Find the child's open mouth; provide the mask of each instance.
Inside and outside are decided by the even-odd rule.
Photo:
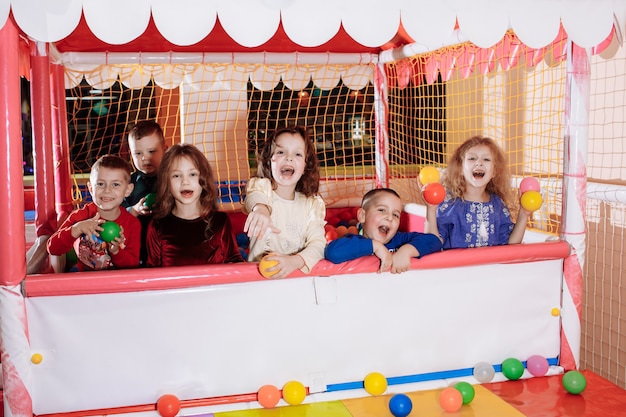
[[[281,168],[281,175],[286,176],[292,176],[294,173],[294,168],[290,167],[283,167],[285,168]]]
[[[481,171],[474,171],[473,174],[474,178],[483,178],[485,175],[485,173]]]
[[[389,231],[389,227],[387,226],[381,225],[383,226],[379,226],[378,229],[381,234],[381,235],[385,236],[387,235]]]
[[[189,190],[185,190],[181,191],[181,196],[185,198],[189,198],[193,196],[193,191]]]

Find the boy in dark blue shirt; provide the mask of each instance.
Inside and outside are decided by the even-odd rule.
[[[378,272],[383,272],[389,270],[393,273],[401,273],[410,269],[411,258],[415,257],[419,258],[442,249],[442,243],[436,235],[417,232],[398,232],[403,205],[400,197],[394,190],[387,188],[372,189],[365,194],[356,216],[361,226],[360,235],[348,234],[329,243],[325,251],[325,258],[334,263],[338,263],[374,254],[381,260]]]
[[[128,136],[128,142],[133,164],[136,170],[131,177],[131,182],[134,186],[132,193],[124,199],[122,206],[131,214],[139,219],[141,223],[141,242],[140,265],[144,266],[147,259],[146,240],[147,227],[152,217],[152,208],[147,199],[147,195],[156,193],[157,177],[161,161],[167,148],[162,127],[156,122],[147,120],[136,123],[130,130]]]

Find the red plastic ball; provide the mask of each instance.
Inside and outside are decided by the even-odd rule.
[[[175,417],[180,410],[180,401],[175,395],[169,394],[165,394],[160,397],[157,402],[157,410],[159,414],[163,417]]]
[[[333,241],[334,240],[338,238],[338,234],[334,227],[332,228],[334,229],[326,231],[325,236],[327,242]]]
[[[430,183],[425,185],[422,189],[422,195],[426,203],[433,205],[437,205],[441,203],[444,199],[446,194],[445,189],[440,183],[436,182],[434,183]]]

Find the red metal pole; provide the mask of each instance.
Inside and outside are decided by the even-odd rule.
[[[36,214],[35,221],[37,236],[50,235],[55,231],[57,226],[56,219],[55,203],[54,170],[53,155],[50,80],[50,68],[48,54],[48,44],[34,41],[31,45],[31,110],[34,144],[35,190],[35,204]]]
[[[53,113],[52,112],[53,135],[53,152],[55,172],[54,178],[55,190],[56,211],[59,224],[65,219],[73,209],[71,170],[70,167],[70,157],[65,96],[64,71],[63,65],[51,64],[51,78],[52,96],[51,94]]]

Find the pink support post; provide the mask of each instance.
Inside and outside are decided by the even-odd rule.
[[[561,357],[561,365],[566,369],[575,369],[579,367],[582,302],[582,270],[585,251],[586,219],[586,166],[587,158],[591,68],[590,63],[590,50],[579,47],[568,40],[566,105],[565,112],[564,169],[563,177],[562,236],[573,248],[574,254],[565,264],[562,309],[561,313],[563,337]]]
[[[376,188],[389,187],[389,181],[388,166],[389,164],[388,156],[389,148],[389,143],[387,127],[388,116],[387,93],[388,86],[384,68],[385,63],[381,63],[375,66],[374,75],[375,113],[375,128],[376,134],[375,147]]]
[[[53,153],[55,170],[54,175],[56,209],[58,222],[61,223],[73,209],[71,170],[70,169],[70,156],[68,134],[66,109],[64,75],[64,68],[60,65],[52,64],[51,67],[52,106],[53,110],[52,116],[53,134]]]
[[[53,154],[52,137],[51,103],[50,84],[50,70],[49,59],[47,55],[47,44],[36,42],[32,42],[31,47],[31,109],[34,143],[35,189],[35,200],[36,216],[35,220],[37,236],[51,235],[55,231],[57,226],[56,222]]]
[[[21,282],[26,275],[25,254],[25,236],[24,213],[21,120],[20,86],[17,30],[11,20],[7,20],[6,24],[0,31],[0,79],[3,85],[0,89],[0,156],[0,174],[4,176],[4,180],[0,180],[0,235],[0,273],[1,285],[15,285]]]
[[[0,30],[0,79],[3,83],[0,93],[0,172],[4,177],[0,182],[0,240],[0,347],[3,377],[4,417],[32,417],[32,400],[27,388],[30,384],[27,327],[25,320],[25,302],[21,292],[21,284],[26,275],[23,182],[19,60],[19,40],[17,28],[10,18]]]

